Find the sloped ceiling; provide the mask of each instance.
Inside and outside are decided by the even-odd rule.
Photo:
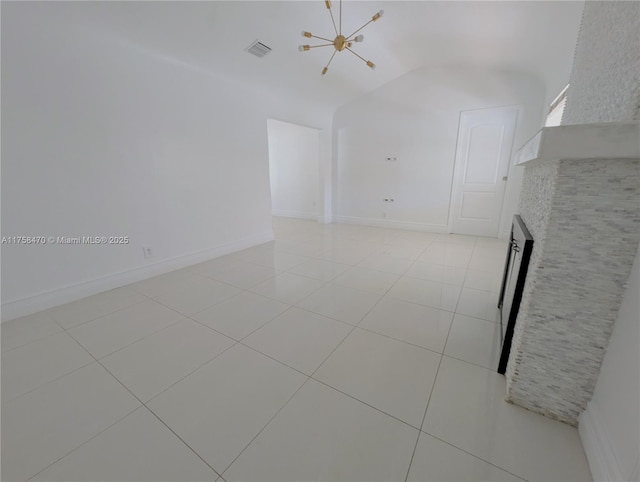
[[[51,19],[88,27],[95,33],[112,36],[119,41],[223,75],[244,83],[249,82],[265,89],[283,91],[289,95],[335,108],[417,68],[460,65],[513,70],[533,74],[545,84],[551,97],[568,81],[584,2],[572,1],[511,1],[495,2],[473,1],[346,1],[342,5],[344,33],[354,31],[380,9],[384,9],[385,17],[363,30],[364,42],[356,45],[356,52],[378,65],[373,72],[359,59],[345,51],[337,54],[326,77],[319,74],[333,52],[331,47],[299,53],[298,44],[311,43],[300,35],[303,29],[328,38],[335,36],[329,15],[322,0],[305,1],[282,1],[144,2],[55,2],[33,5]],[[261,59],[251,56],[243,50],[256,39],[270,46],[273,52]],[[334,12],[338,12],[340,0],[334,0]]]

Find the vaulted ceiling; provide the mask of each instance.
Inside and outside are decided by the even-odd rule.
[[[359,59],[345,51],[337,54],[326,76],[319,74],[333,51],[331,47],[300,53],[297,48],[302,43],[314,43],[300,36],[303,29],[328,38],[336,36],[323,0],[302,1],[122,2],[52,2],[32,6],[45,12],[48,19],[89,27],[93,33],[109,36],[138,48],[267,89],[279,89],[294,96],[337,107],[415,69],[427,67],[468,66],[525,72],[538,77],[546,86],[550,96],[568,82],[583,5],[580,1],[343,1],[343,33],[354,31],[380,9],[384,9],[385,17],[363,30],[364,42],[355,45],[355,51],[376,63],[376,70],[371,70]],[[260,60],[244,51],[256,38],[272,48],[272,52]],[[339,0],[333,0],[335,14],[339,9]]]

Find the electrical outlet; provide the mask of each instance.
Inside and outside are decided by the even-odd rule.
[[[385,161],[390,162],[395,162],[397,161],[397,157],[393,156],[388,156],[390,157],[385,157]]]
[[[144,257],[147,259],[149,259],[153,257],[153,252],[151,247],[145,246],[143,249]]]

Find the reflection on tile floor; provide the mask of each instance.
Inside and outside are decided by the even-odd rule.
[[[577,430],[504,402],[504,378],[495,372],[499,350],[499,329],[496,305],[506,243],[501,240],[274,218],[275,241],[2,324],[2,480],[111,481],[407,481],[589,481],[590,475]]]

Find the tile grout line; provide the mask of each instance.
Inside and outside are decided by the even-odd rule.
[[[262,352],[259,350],[249,345],[247,345],[239,341],[238,344],[257,353],[270,359],[288,368],[297,372],[305,377],[310,378],[310,375],[294,367],[293,367],[282,361],[277,359],[270,355]]]
[[[185,315],[181,315],[182,318],[172,322],[164,327],[158,329],[147,334],[141,338],[136,339],[117,349],[105,354],[99,358],[96,358],[96,360],[105,358],[112,355],[141,342],[152,336],[156,335],[178,324],[183,322],[188,319]],[[74,337],[72,333],[66,332],[71,337],[86,350],[89,351],[82,344],[79,340]]]
[[[148,301],[149,297],[131,288],[135,292],[129,297],[131,298],[135,295],[140,295],[147,299],[142,300],[135,302],[123,307],[117,309],[82,322],[69,327],[65,327],[57,320],[50,313],[49,315],[63,330],[67,331],[72,329],[101,319],[114,314],[142,303]],[[50,308],[42,311],[49,311],[58,308],[67,304],[78,302],[88,298],[87,297],[77,300]],[[116,289],[126,288],[129,285],[124,285],[124,286],[110,290],[105,291],[90,296],[98,296],[109,292]]]
[[[354,400],[364,404],[375,410],[419,431],[421,429],[373,405],[337,388],[326,382],[314,377],[314,375],[309,375],[296,368],[291,366],[286,363],[253,347],[240,342],[238,343],[243,346],[280,364],[299,373],[304,376],[324,385]],[[313,374],[322,366],[320,365],[314,370]],[[442,355],[435,352],[431,352],[437,355]],[[358,327],[354,326],[352,332]],[[331,355],[333,352],[327,356],[327,360]],[[349,335],[347,334],[345,338]]]
[[[429,406],[438,378],[442,361],[444,356],[444,352],[451,330],[453,323],[453,318],[449,327],[443,348],[443,352],[440,356],[439,360],[438,365],[434,379],[425,408],[420,426],[419,432],[421,432],[424,425],[424,423]],[[419,433],[412,453],[410,461],[405,478],[405,482],[407,482],[409,477],[415,454],[420,438],[420,433]]]
[[[323,385],[351,399],[369,407],[370,408],[407,426],[420,432],[421,430],[417,427],[406,421],[401,419],[396,416],[389,413],[385,411],[342,390],[333,386],[326,382],[316,378],[309,377],[314,381]]]
[[[107,427],[88,439],[65,454],[52,463],[48,465],[27,480],[30,480],[48,468],[84,445],[113,426],[144,405],[144,403],[107,369],[84,347],[74,338],[70,335],[69,335],[76,344],[90,356],[94,360],[71,372],[56,379],[58,380],[96,362],[99,365],[119,384],[132,396],[139,402],[139,405],[125,415],[114,422]],[[41,386],[43,387],[50,384],[48,383]]]
[[[493,371],[494,369],[481,365],[477,363],[468,361],[458,357],[443,353],[442,355],[452,359],[472,365],[481,368],[488,370]]]
[[[60,461],[91,441],[120,422],[127,417],[142,407],[142,405],[138,405],[132,410],[121,417],[105,428],[89,438],[60,457],[43,468],[35,474],[31,476],[25,480],[29,481]]]
[[[253,442],[270,424],[278,415],[290,402],[295,396],[307,383],[311,378],[307,375],[305,375],[307,378],[294,392],[276,412],[265,424],[247,444],[238,454],[226,467],[220,474],[220,477],[222,477],[236,461],[246,450]]]
[[[186,378],[192,375],[212,362],[229,350],[240,343],[234,340],[233,339],[234,343],[229,346],[213,357],[189,372],[178,380],[172,383],[167,387],[155,395],[145,402],[143,402],[145,405],[153,400]]]
[[[63,378],[76,372],[92,364],[93,360],[75,368],[70,371],[60,375],[53,379],[47,381],[38,386],[31,389],[19,395],[12,397],[8,399],[2,399],[2,404],[14,402],[19,399],[51,384],[58,381]],[[72,337],[71,337],[73,341],[77,343],[77,341]]]
[[[126,415],[110,426],[101,431],[93,437],[80,445],[67,454],[65,456],[78,449],[94,438],[101,434],[109,428],[122,420],[139,408],[144,407],[152,414],[169,430],[192,452],[210,468],[218,477],[222,476],[206,461],[170,427],[147,406],[147,403],[156,398],[159,394],[156,395],[146,402],[141,399],[123,383],[106,367],[78,342],[74,339],[79,346],[83,349],[112,377],[141,404]],[[207,364],[235,345],[234,343],[215,357],[199,367],[195,371]],[[52,465],[52,464],[43,469],[44,470]]]
[[[75,341],[97,361],[105,358],[121,351],[126,348],[130,347],[152,336],[160,333],[165,330],[189,319],[196,322],[198,321],[193,319],[188,315],[184,314],[173,308],[153,299],[148,300],[154,302],[160,306],[175,313],[181,317],[173,322],[157,330],[151,332],[138,339],[134,340],[119,348],[102,356],[98,359],[91,354],[88,349],[84,347],[80,341],[76,339],[70,331],[76,328],[75,326],[69,329],[64,329],[71,338]],[[227,298],[219,302],[225,301]],[[91,321],[99,321],[97,319]],[[210,327],[206,327],[208,328],[214,330]]]
[[[60,330],[53,333],[48,334],[40,338],[34,339],[30,341],[13,347],[9,349],[2,348],[1,350],[3,354],[5,353],[9,353],[13,351],[30,345],[39,341],[43,341],[50,337],[65,331],[56,321],[51,318],[54,324],[60,328]],[[2,336],[2,331],[7,329],[5,328],[1,328],[2,325],[0,323],[0,339]],[[8,322],[4,322],[4,324],[9,323],[15,320],[9,320]]]
[[[323,280],[302,276],[304,275],[299,275],[285,271],[285,273],[297,276],[304,277],[311,280],[318,281],[322,282],[323,284],[308,294],[303,296],[302,298],[293,303],[279,299],[270,297],[266,295],[252,291],[251,292],[251,288],[247,289],[250,293],[265,297],[266,298],[273,301],[277,301],[286,304],[290,305],[290,307],[296,306],[301,302],[314,294],[325,287],[325,286],[331,282]],[[275,278],[270,279],[276,279]]]
[[[289,305],[286,303],[280,302],[288,305],[286,309],[276,315],[263,323],[263,324],[256,328],[246,335],[239,339],[237,339],[214,328],[199,320],[192,317],[196,315],[187,316],[187,318],[219,334],[231,339],[237,343],[240,343],[246,338],[262,328],[294,307],[293,305]],[[278,301],[274,300],[268,299],[271,301]],[[248,293],[255,294],[250,292]],[[208,309],[202,311],[208,310],[209,308]]]
[[[504,468],[499,466],[494,463],[484,459],[462,448],[457,446],[452,443],[445,440],[438,436],[432,434],[423,430],[419,431],[440,441],[477,459],[512,475],[524,482],[529,482],[528,480]]]
[[[311,375],[312,378],[315,374],[326,362],[336,351],[344,342],[354,331],[366,316],[375,308],[389,291],[393,285],[388,288],[385,294],[381,295],[378,299],[360,319],[356,324],[352,325],[354,327],[347,334],[329,354],[318,366]]]
[[[432,349],[396,338],[390,335],[385,334],[377,332],[371,329],[357,326],[360,330],[366,331],[373,334],[384,337],[397,342],[403,343],[407,345],[427,351],[433,353],[437,355],[441,355],[444,353]],[[453,321],[453,315],[450,324],[451,325]],[[446,313],[451,313],[450,311]],[[444,351],[444,344],[443,349]],[[399,300],[402,301],[404,300]]]
[[[147,410],[150,413],[164,426],[179,440],[199,459],[208,467],[219,477],[222,475],[216,471],[208,462],[179,435],[163,420],[149,407],[145,403],[143,405]]]
[[[428,435],[433,436],[424,430],[424,424],[431,399],[436,384],[440,373],[440,369],[442,362],[443,358],[449,355],[445,355],[446,348],[453,325],[454,320],[452,319],[447,335],[443,349],[438,366],[437,372],[429,397],[424,413],[422,421],[420,428],[420,432],[422,432]],[[419,435],[416,442],[407,473],[405,478],[405,482],[407,482],[409,477],[411,468],[420,437]],[[457,313],[458,307],[462,293],[462,291],[458,298],[454,312],[454,318]],[[468,265],[465,274],[464,282],[465,282],[470,269]],[[477,458],[484,461],[484,460],[470,453],[463,450],[464,452]],[[490,464],[502,470],[504,469],[490,462]],[[452,444],[445,442],[452,446],[459,449],[459,448]],[[480,366],[473,363],[467,362],[473,365]],[[505,470],[512,475],[516,475],[510,472]],[[442,440],[436,436],[438,440]],[[454,356],[449,358],[455,358]],[[519,476],[515,476],[519,478]]]

